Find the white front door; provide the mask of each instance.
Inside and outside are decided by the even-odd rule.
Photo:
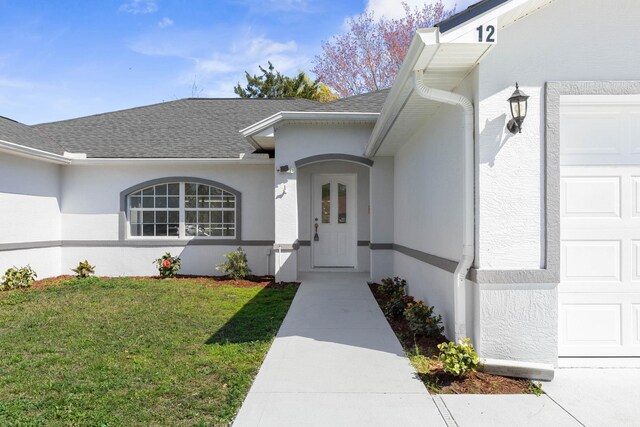
[[[311,242],[313,262],[313,267],[337,268],[356,267],[357,251],[357,243],[356,174],[315,174],[313,178],[311,232]]]
[[[625,96],[571,96],[562,98],[561,105],[561,282],[559,286],[559,355],[569,357],[599,357],[640,356],[640,98]]]

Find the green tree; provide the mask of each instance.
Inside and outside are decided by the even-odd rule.
[[[311,80],[302,70],[297,76],[293,77],[285,76],[274,68],[273,64],[269,60],[267,69],[259,65],[261,75],[251,75],[245,71],[245,76],[248,84],[244,88],[238,83],[234,89],[235,93],[242,98],[304,98],[324,102],[337,98],[331,96],[331,91],[323,84],[317,80]]]

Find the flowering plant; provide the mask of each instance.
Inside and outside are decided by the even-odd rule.
[[[398,277],[389,278],[382,278],[381,283],[380,290],[388,297],[396,297],[398,298],[406,294],[407,281]]]
[[[404,310],[404,315],[409,325],[410,330],[416,335],[422,335],[436,337],[444,332],[444,328],[442,325],[442,315],[434,315],[434,306],[427,306],[423,301],[409,302]]]
[[[457,343],[451,342],[439,344],[438,348],[440,352],[438,358],[443,364],[444,371],[454,376],[461,377],[465,375],[469,372],[476,371],[480,363],[479,358],[469,338],[465,338]]]
[[[155,260],[154,262],[158,267],[159,273],[162,278],[174,278],[181,267],[181,261],[179,257],[174,257],[168,252],[161,257]]]

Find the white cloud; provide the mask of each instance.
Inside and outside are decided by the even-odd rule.
[[[404,9],[402,5],[403,2],[408,4],[411,8],[420,7],[426,3],[435,3],[435,0],[367,0],[366,10],[374,12],[375,16],[379,18],[383,16],[390,19],[404,17]],[[446,10],[455,7],[458,12],[466,8],[471,4],[475,3],[478,0],[442,0]]]
[[[159,28],[163,29],[174,25],[174,21],[171,19],[167,17],[164,17],[163,19],[159,21],[157,25],[158,25]]]
[[[181,31],[174,29],[164,32],[151,32],[129,44],[130,49],[138,53],[151,56],[162,56],[182,59],[186,65],[176,77],[176,83],[185,89],[180,96],[188,96],[194,82],[202,91],[201,96],[222,97],[234,97],[233,88],[238,82],[245,84],[244,73],[259,74],[258,65],[266,66],[270,60],[277,70],[287,75],[297,74],[301,68],[309,69],[312,55],[311,49],[302,49],[294,40],[274,40],[264,35],[256,34],[256,29],[244,27],[227,27],[201,31]]]
[[[155,1],[156,0],[129,0],[122,4],[119,9],[122,13],[123,12],[134,14],[147,14],[156,12],[159,9]]]

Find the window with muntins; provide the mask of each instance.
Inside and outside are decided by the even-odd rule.
[[[186,182],[159,183],[130,193],[127,197],[129,225],[129,237],[159,237],[190,238],[194,237],[211,238],[236,238],[236,196],[230,192],[214,186],[200,183]]]

